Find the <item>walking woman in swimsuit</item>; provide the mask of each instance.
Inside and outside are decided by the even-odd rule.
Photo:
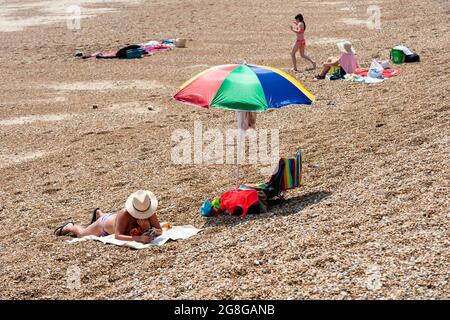
[[[295,18],[293,25],[291,25],[291,30],[297,34],[296,41],[292,49],[291,55],[293,64],[293,71],[296,72],[298,71],[297,67],[297,63],[296,54],[298,50],[300,53],[301,57],[309,61],[312,65],[314,70],[316,68],[316,64],[310,57],[305,54],[306,40],[305,42],[304,34],[306,27],[306,25],[302,14],[298,14]]]
[[[143,243],[147,243],[152,242],[153,238],[162,234],[162,229],[160,224],[156,215],[156,211],[158,203],[157,199],[153,193],[149,191],[139,190],[129,196],[125,204],[125,208],[121,210],[108,213],[104,213],[98,208],[94,210],[91,224],[87,227],[76,225],[71,222],[65,224],[59,227],[55,230],[55,235],[60,236],[66,235],[70,233],[78,237],[82,237],[90,235],[99,236],[106,236],[114,234],[116,239],[126,241],[135,241]]]

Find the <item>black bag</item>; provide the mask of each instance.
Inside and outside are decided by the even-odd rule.
[[[405,55],[405,63],[418,62],[420,62],[420,56],[418,54],[414,53],[410,55]]]
[[[129,50],[138,49],[142,47],[139,45],[130,45],[125,47],[117,51],[116,56],[116,57],[120,59],[124,59],[128,58],[127,55],[127,51]]]

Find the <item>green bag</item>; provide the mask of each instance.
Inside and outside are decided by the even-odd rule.
[[[392,48],[390,54],[391,59],[394,64],[401,64],[405,62],[405,55],[403,51],[401,50]]]

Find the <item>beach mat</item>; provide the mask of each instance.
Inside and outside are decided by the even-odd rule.
[[[123,59],[127,58],[127,51],[132,50],[142,49],[146,56],[150,56],[152,54],[156,52],[162,52],[174,49],[174,44],[168,44],[160,43],[156,41],[151,41],[143,44],[138,44],[128,45],[122,48],[117,51],[109,51],[97,53],[91,55],[86,57],[87,58],[94,56],[99,59],[114,59],[118,58]]]
[[[173,49],[173,46],[162,45],[158,45],[156,46],[145,46],[141,47],[144,48],[142,49],[149,53],[160,52],[171,50]]]
[[[104,244],[111,244],[119,246],[128,247],[134,249],[143,249],[148,248],[154,246],[159,246],[164,245],[167,241],[171,240],[175,241],[188,239],[200,232],[203,229],[198,229],[190,225],[185,225],[183,226],[175,226],[167,230],[163,229],[162,235],[157,237],[150,243],[146,244],[138,242],[132,241],[124,241],[116,239],[114,235],[111,235],[103,237],[92,236],[88,236],[81,238],[77,238],[67,241],[69,243],[74,243],[87,241],[92,240],[101,242]]]

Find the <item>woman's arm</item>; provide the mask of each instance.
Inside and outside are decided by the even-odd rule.
[[[331,58],[331,57],[326,61],[324,62],[323,66],[329,67],[334,66],[338,66],[339,64],[339,59]]]
[[[158,236],[162,234],[162,229],[160,223],[156,214],[155,212],[149,219],[150,221],[151,227],[155,229],[156,233]]]
[[[298,33],[298,24],[296,22],[292,22],[294,23],[290,25],[291,32],[292,30],[294,33]]]
[[[136,236],[132,236],[120,234],[121,235],[115,235],[115,238],[119,240],[126,241],[134,241],[144,243],[144,244],[149,243],[153,240],[153,237],[148,236],[146,235]]]
[[[124,241],[135,241],[144,243],[148,243],[152,241],[152,238],[148,236],[131,236],[126,234],[130,221],[129,220],[128,214],[125,209],[122,209],[117,215],[116,221],[115,236],[116,239]]]
[[[304,27],[302,21],[301,23],[294,25],[296,26],[291,25],[291,29],[293,32],[298,34],[303,33]]]
[[[293,30],[293,32],[298,34],[299,33],[301,32],[297,29],[299,28],[297,28],[292,25],[290,26],[291,30],[292,32]]]

